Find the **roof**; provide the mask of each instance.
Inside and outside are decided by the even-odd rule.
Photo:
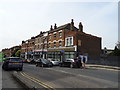
[[[89,37],[100,38],[102,37],[93,36],[95,35],[87,34],[88,33],[78,31],[79,32],[76,34],[84,35]]]
[[[56,29],[51,30],[48,32],[52,32],[60,30],[66,29],[70,30],[71,26],[71,25],[72,24],[68,23],[66,24],[65,24],[56,28]],[[74,25],[73,30],[78,30]]]

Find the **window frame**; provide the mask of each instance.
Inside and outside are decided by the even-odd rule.
[[[56,42],[53,42],[54,45],[53,45],[55,49],[56,45]]]
[[[59,41],[59,47],[62,47],[62,41]],[[61,43],[60,44],[60,42],[61,42]]]
[[[73,38],[73,36],[69,37],[66,37],[65,40],[65,46],[72,46],[74,41]]]
[[[54,37],[55,39],[57,35],[57,34],[55,32]]]
[[[62,37],[62,32],[59,32],[59,37]]]

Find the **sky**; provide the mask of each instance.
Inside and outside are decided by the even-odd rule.
[[[71,22],[71,19],[74,19],[75,26],[78,27],[79,22],[82,22],[83,26],[83,31],[86,33],[94,35],[102,38],[102,48],[106,47],[106,48],[110,49],[114,49],[115,46],[118,41],[118,1],[116,0],[90,0],[83,0],[85,1],[77,0],[70,0],[62,1],[64,0],[59,1],[51,0],[43,0],[45,1],[39,0],[12,0],[1,0],[0,3],[0,51],[5,48],[10,48],[13,46],[20,45],[24,39],[25,40],[29,39],[32,37],[37,35],[42,31],[47,31],[50,29],[50,25],[54,25],[56,22],[57,26],[60,26]]]

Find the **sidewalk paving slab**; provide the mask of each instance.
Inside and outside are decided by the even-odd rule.
[[[104,68],[113,69],[120,70],[120,67],[112,66],[103,65],[91,64],[86,64],[87,67],[94,67],[98,68],[96,67],[100,68]]]

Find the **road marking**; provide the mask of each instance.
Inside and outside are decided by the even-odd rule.
[[[52,68],[49,70],[58,71],[56,72],[61,72],[72,75],[86,78],[99,82],[100,82],[111,85],[112,86],[118,87],[118,83],[107,80],[94,77],[86,76],[88,75],[75,74],[61,70],[57,70]]]
[[[53,88],[53,87],[41,81],[40,80],[33,77],[29,75],[24,72],[23,71],[24,74],[30,77],[31,77],[39,82],[40,82],[45,85],[51,88]]]
[[[33,77],[29,75],[24,72],[20,72],[22,76],[23,76],[29,79],[42,86],[50,90],[56,90],[56,89],[49,85],[41,81],[40,80]]]
[[[46,88],[49,88],[40,83],[26,76],[22,73],[20,74],[27,78],[33,81]]]

